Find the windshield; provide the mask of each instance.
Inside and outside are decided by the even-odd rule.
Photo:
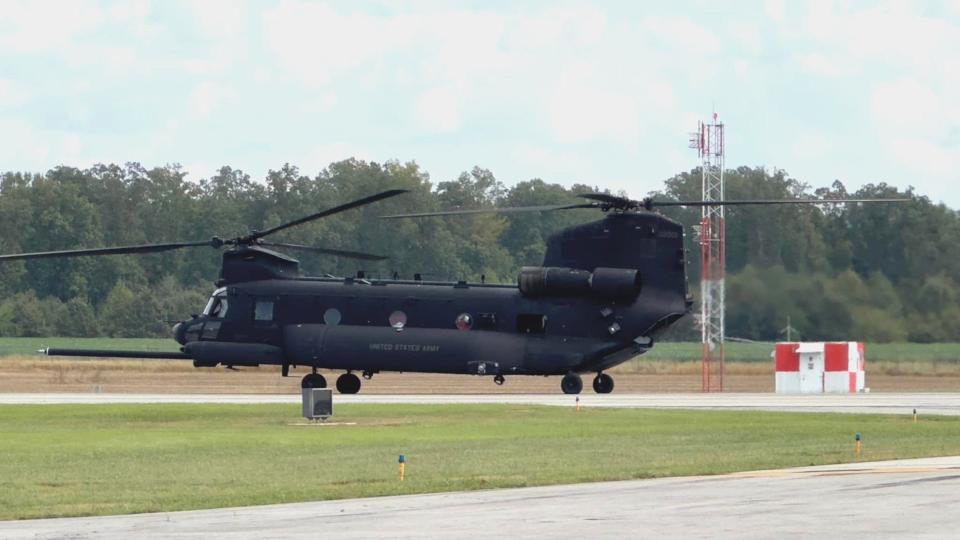
[[[203,314],[213,318],[224,318],[227,312],[228,306],[228,301],[226,297],[226,290],[222,288],[214,292],[203,311]]]

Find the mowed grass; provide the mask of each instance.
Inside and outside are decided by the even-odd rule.
[[[916,361],[954,363],[960,364],[960,343],[865,343],[865,354],[868,362],[909,362]],[[701,361],[702,344],[689,342],[657,342],[653,348],[635,361],[642,359],[650,361],[662,360],[683,361]],[[775,346],[774,342],[727,342],[725,346],[725,360],[736,362],[758,362],[767,363],[772,362],[772,356]]]
[[[678,411],[494,405],[339,405],[332,421],[357,425],[303,426],[294,405],[162,405],[0,406],[0,519],[13,519],[165,511],[357,497],[684,475],[706,475],[738,471],[854,461],[854,433],[864,434],[863,460],[949,455],[960,452],[960,418],[923,417],[917,424],[907,417],[748,412]],[[398,481],[398,454],[408,457],[406,482]]]
[[[0,342],[0,356],[23,355],[38,355],[41,348],[101,349],[114,350],[157,351],[178,351],[180,346],[171,338],[148,339],[144,338],[108,338],[104,337],[94,338],[59,337],[33,337],[23,338],[1,337]]]

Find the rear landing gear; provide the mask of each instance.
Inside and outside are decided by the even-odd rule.
[[[326,382],[325,378],[321,375],[317,373],[306,374],[302,379],[301,384],[301,388],[326,388]]]
[[[593,380],[593,388],[596,393],[603,394],[612,393],[614,386],[614,380],[610,375],[599,372]]]
[[[336,382],[336,387],[339,393],[344,394],[356,394],[360,390],[361,384],[360,378],[352,373],[346,373],[340,376],[339,376]]]
[[[505,381],[504,375],[498,374],[494,377],[494,382],[498,385],[503,385]]]
[[[581,377],[575,373],[569,373],[564,376],[561,382],[561,389],[566,394],[578,394],[582,391],[583,385]]]

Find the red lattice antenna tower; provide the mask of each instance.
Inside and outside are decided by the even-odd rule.
[[[700,319],[702,334],[702,392],[723,391],[724,368],[725,312],[725,230],[724,209],[722,205],[710,206],[704,205],[702,209],[699,237],[701,252],[701,312]],[[713,112],[712,124],[700,123],[698,131],[691,139],[691,147],[697,149],[701,160],[702,182],[702,201],[724,201],[724,124],[717,121],[717,113]]]

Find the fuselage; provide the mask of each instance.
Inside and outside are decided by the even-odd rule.
[[[543,266],[570,283],[557,285],[545,278],[539,289],[514,285],[383,280],[308,278],[259,279],[227,283],[215,293],[203,314],[180,325],[176,336],[197,365],[281,364],[363,372],[394,371],[480,374],[530,374],[545,375],[604,370],[647,350],[655,335],[689,310],[681,226],[655,213],[610,215],[606,219],[563,231],[550,239]],[[635,291],[606,286],[604,280],[613,275],[612,285],[630,285],[630,269],[638,276]]]

